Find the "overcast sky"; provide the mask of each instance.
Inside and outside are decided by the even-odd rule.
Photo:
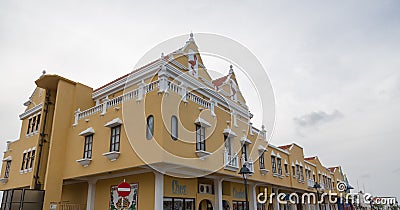
[[[1,150],[4,150],[5,141],[18,139],[20,124],[18,116],[24,109],[23,104],[35,88],[34,80],[40,76],[43,69],[52,74],[58,74],[95,88],[131,71],[135,64],[145,52],[159,43],[174,36],[195,32],[215,33],[230,37],[246,46],[256,55],[267,70],[274,88],[277,102],[277,122],[272,144],[279,145],[295,142],[304,147],[306,155],[318,155],[325,166],[342,165],[352,185],[375,195],[400,196],[400,159],[399,155],[400,119],[400,1],[373,0],[347,1],[253,1],[178,1],[172,0],[160,2],[148,1],[88,1],[26,1],[0,0],[0,82],[1,86],[0,111],[2,118],[0,125]]]

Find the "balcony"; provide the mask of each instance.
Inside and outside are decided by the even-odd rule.
[[[309,188],[313,188],[314,186],[314,181],[312,179],[308,179],[307,181],[307,185]]]
[[[238,158],[237,154],[231,155],[230,155],[226,152],[224,152],[224,163],[225,169],[229,170],[236,171],[239,169]]]

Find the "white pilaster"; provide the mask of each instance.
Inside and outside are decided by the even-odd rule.
[[[275,196],[274,200],[274,204],[273,206],[274,210],[280,210],[280,203],[278,201],[278,197],[279,191],[276,187],[274,190],[275,195],[274,198]]]
[[[256,190],[256,186],[255,184],[251,184],[250,186],[249,184],[250,189],[250,193],[248,194],[250,194],[249,198],[250,198],[249,208],[252,209],[256,210],[257,208],[257,199]]]
[[[154,200],[154,209],[157,210],[163,209],[163,203],[164,189],[163,184],[164,186],[164,174],[154,171],[155,177],[155,188],[154,193],[155,191]]]
[[[91,180],[89,181],[88,182],[88,192],[87,201],[87,205],[86,209],[89,210],[94,210],[95,199],[96,185],[97,180]]]
[[[222,184],[223,180],[221,179],[215,179],[214,182],[215,198],[215,210],[223,210],[222,201]]]

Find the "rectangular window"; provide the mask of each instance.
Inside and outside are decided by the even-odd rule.
[[[37,115],[36,124],[35,131],[38,131],[39,129],[40,122],[41,114],[39,114]]]
[[[32,119],[31,130],[30,132],[33,133],[35,128],[36,122],[36,117],[35,115]]]
[[[87,135],[89,136],[85,136],[85,140],[84,151],[83,158],[86,159],[91,159],[92,157],[92,153],[93,139],[93,135]]]
[[[195,208],[195,203],[193,198],[176,198],[164,197],[163,202],[163,210],[173,210],[177,209],[182,210],[194,210]]]
[[[263,151],[259,158],[260,168],[261,169],[265,169],[264,154],[264,153]]]
[[[199,125],[196,124],[196,150],[199,151],[206,151],[205,136],[205,127],[203,127]]]
[[[246,207],[247,209],[246,201],[232,201],[232,209],[235,210],[247,210]]]
[[[278,172],[279,175],[282,175],[282,171],[281,158],[277,158]]]
[[[31,117],[28,122],[27,133],[25,134],[29,134],[30,132],[31,125],[32,119]]]
[[[6,164],[4,178],[8,178],[9,176],[10,169],[11,163],[11,162],[9,159],[7,162],[6,160]]]
[[[302,166],[300,166],[300,180],[303,181],[304,181],[304,171]]]
[[[293,164],[292,166],[292,170],[293,176],[296,176],[295,166]]]
[[[119,152],[120,150],[120,135],[121,127],[120,125],[112,128],[111,129],[110,146],[110,152],[114,151]]]
[[[248,148],[247,144],[244,144],[242,147],[242,157],[244,157],[244,160],[247,161],[248,159]]]
[[[285,169],[285,173],[288,174],[289,173],[288,168],[288,164],[284,164]]]
[[[29,168],[33,168],[34,161],[35,157],[35,150],[32,150],[30,159],[30,163]]]
[[[30,151],[26,154],[25,167],[24,169],[28,169],[31,156],[31,152]]]
[[[24,170],[26,158],[26,155],[28,154],[24,153],[23,154],[22,162],[21,166],[21,170]]]
[[[226,151],[229,156],[232,155],[232,145],[230,137],[229,137],[225,135],[224,138],[225,151]]]
[[[276,161],[275,156],[271,156],[272,173],[275,174],[276,174],[277,170],[276,169]]]

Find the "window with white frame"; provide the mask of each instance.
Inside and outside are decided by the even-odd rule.
[[[296,175],[295,167],[296,166],[292,165],[292,169],[293,177],[297,176]]]
[[[147,140],[151,140],[153,138],[154,134],[154,117],[155,116],[151,115],[147,117],[146,124],[146,138]]]
[[[7,160],[6,163],[5,171],[4,178],[8,178],[9,177],[11,162],[11,160]]]
[[[304,173],[303,166],[300,166],[300,179],[299,177],[300,181],[304,181]]]
[[[245,161],[248,161],[248,146],[245,142],[242,147],[242,159],[243,157]]]
[[[37,133],[39,129],[41,117],[41,116],[40,112],[39,114],[33,116],[28,119],[28,123],[27,130],[26,134],[29,135],[35,133]]]
[[[25,162],[27,161],[26,156],[27,158],[27,154],[25,151],[23,154],[21,167],[21,171],[23,171],[25,168]]]
[[[84,148],[83,159],[91,159],[92,157],[93,141],[93,134],[85,136],[85,141]]]
[[[289,174],[288,168],[288,164],[286,162],[284,165],[286,175],[287,174]]]
[[[206,147],[205,134],[205,127],[202,126],[198,124],[196,124],[196,150],[199,151],[206,151]]]
[[[259,159],[260,169],[265,169],[265,168],[264,153],[266,152],[262,152],[260,155]]]
[[[35,150],[33,150],[31,151],[30,162],[29,160],[30,164],[29,162],[29,168],[32,169],[34,164],[35,154]]]
[[[275,174],[277,173],[276,164],[276,157],[275,156],[271,156],[271,161],[272,169],[272,173]]]
[[[278,173],[280,175],[282,175],[282,171],[281,158],[277,158]]]
[[[120,141],[121,125],[119,125],[111,128],[110,145],[110,152],[119,152],[120,150]]]
[[[35,155],[35,148],[24,151],[22,159],[21,169],[21,173],[30,172],[32,169],[34,165]]]
[[[178,138],[178,119],[174,114],[171,118],[171,136],[173,140],[177,140]]]
[[[230,156],[232,155],[232,144],[231,139],[228,135],[224,135],[224,144],[226,153]]]
[[[31,156],[31,151],[28,151],[26,156],[25,167],[24,169],[29,169],[30,162]]]

